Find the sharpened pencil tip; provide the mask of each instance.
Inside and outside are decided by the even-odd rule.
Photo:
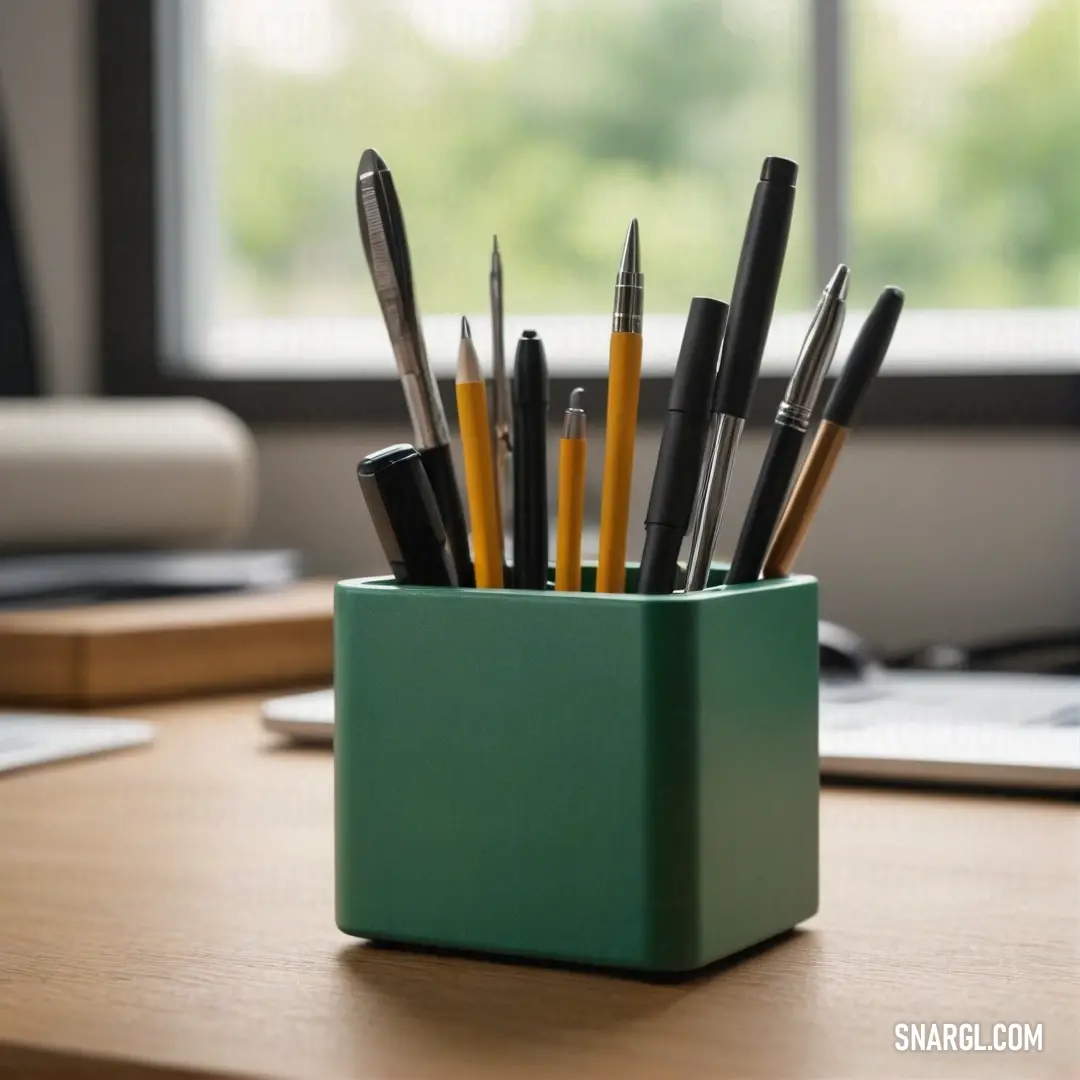
[[[483,375],[478,355],[472,339],[467,318],[462,317],[462,334],[459,346],[456,380],[458,383],[467,382],[483,382]]]
[[[568,409],[581,411],[585,394],[584,388],[579,387],[572,390],[570,395]]]
[[[497,234],[493,234],[493,254],[499,254],[499,247]]]

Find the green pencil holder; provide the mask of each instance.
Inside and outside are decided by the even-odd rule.
[[[691,971],[786,931],[816,913],[818,902],[818,699],[817,582],[804,576],[676,596],[594,595],[594,568],[585,568],[583,593],[401,587],[384,578],[340,582],[335,599],[336,916],[343,932],[369,939],[664,972]],[[724,580],[717,567],[709,585]]]

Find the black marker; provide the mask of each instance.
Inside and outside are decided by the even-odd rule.
[[[418,451],[409,444],[396,444],[374,453],[363,459],[357,469],[361,490],[395,579],[399,584],[457,586],[458,580],[448,547],[446,533],[430,481]]]
[[[673,592],[676,585],[679,552],[690,521],[702,464],[718,358],[728,315],[728,304],[708,297],[695,297],[692,301],[673,378],[666,417],[645,521],[646,535],[639,576],[638,592],[644,594],[667,594]]]
[[[512,383],[513,408],[512,457],[514,481],[513,548],[514,556],[513,583],[515,588],[545,590],[548,572],[548,525],[546,469],[546,427],[549,397],[549,383],[544,346],[534,330],[525,330],[517,344]]]

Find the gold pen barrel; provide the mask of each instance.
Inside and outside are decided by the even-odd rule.
[[[807,535],[848,433],[848,429],[828,421],[822,421],[784,511],[764,564],[763,578],[769,579],[789,576]]]

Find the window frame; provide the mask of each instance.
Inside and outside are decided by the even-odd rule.
[[[253,425],[407,424],[407,414],[397,378],[209,377],[188,374],[167,364],[162,351],[158,212],[161,205],[156,138],[157,57],[154,0],[95,0],[93,27],[93,88],[96,113],[98,274],[98,389],[109,396],[195,395],[217,401]],[[1080,341],[1075,370],[977,373],[884,372],[871,389],[859,417],[859,428],[910,429],[1080,429]],[[815,0],[812,7],[814,174],[814,263],[819,278],[827,277],[844,248],[847,132],[845,115],[844,0]],[[558,374],[552,378],[552,401],[564,400],[574,386],[584,386],[592,403],[590,417],[602,422],[607,380],[600,374],[576,376]],[[771,424],[787,379],[763,372],[748,421],[752,427]],[[641,384],[640,422],[656,423],[666,410],[670,378],[645,374]],[[449,417],[454,416],[452,379],[438,379]]]

